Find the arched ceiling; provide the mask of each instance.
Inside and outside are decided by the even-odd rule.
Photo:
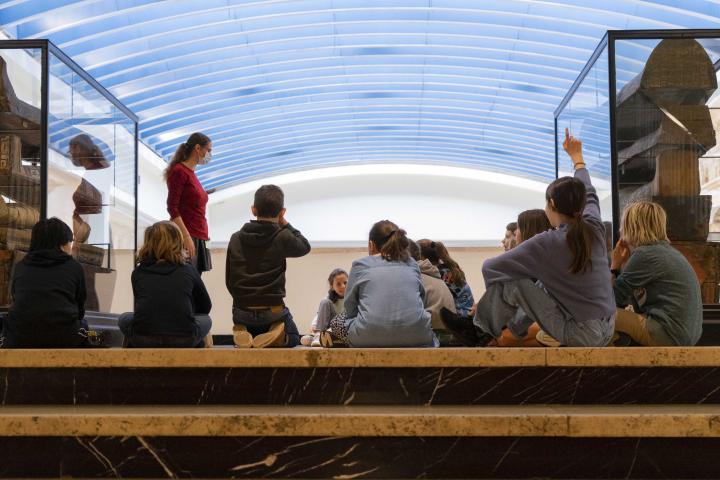
[[[464,166],[546,180],[554,175],[553,112],[607,29],[720,28],[720,3],[708,0],[602,0],[547,1],[541,0],[330,0],[247,1],[217,0],[15,0],[0,2],[0,22],[10,37],[21,39],[49,38],[140,117],[140,138],[166,159],[192,131],[203,131],[214,140],[213,162],[197,171],[205,188],[221,188],[259,177],[318,167],[370,163],[425,163]]]

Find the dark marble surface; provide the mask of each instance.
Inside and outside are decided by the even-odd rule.
[[[617,478],[717,478],[720,474],[720,439],[647,439],[499,438],[303,438],[269,437],[252,438],[142,437],[69,437],[31,438],[3,438],[0,450],[0,477],[54,477],[201,478],[514,478],[583,478],[594,479]]]
[[[133,368],[61,369],[0,369],[0,400],[3,405],[34,404],[399,404],[426,405],[513,404],[633,404],[720,403],[720,368],[443,368],[203,368],[141,369]]]

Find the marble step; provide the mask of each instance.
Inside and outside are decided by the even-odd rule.
[[[367,405],[390,404],[401,405],[638,404],[720,404],[720,347],[695,347],[691,348],[519,349],[310,349],[242,350],[231,348],[197,349],[0,350],[0,405],[54,404],[59,405],[116,405],[135,404],[218,405]]]
[[[240,406],[216,406],[139,405],[135,406],[8,406],[0,408],[0,437],[129,436],[158,437],[174,436],[189,437],[247,437],[251,436],[308,437],[346,436],[351,437],[571,437],[650,438],[659,437],[720,438],[720,405],[626,405],[610,406],[584,405],[460,406]]]

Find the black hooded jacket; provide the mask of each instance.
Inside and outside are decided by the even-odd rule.
[[[86,287],[84,273],[81,264],[59,249],[30,251],[15,267],[11,287],[12,303],[3,326],[5,341],[4,346],[10,348],[71,348],[83,345],[86,339],[77,332],[85,315]]]
[[[149,261],[139,264],[133,272],[131,277],[134,299],[133,333],[148,335],[186,336],[195,334],[196,325],[194,314],[208,314],[212,306],[210,297],[200,276],[195,268],[189,264],[180,265],[166,262]]]
[[[247,223],[231,237],[228,247],[226,266],[226,285],[233,298],[233,307],[272,306],[282,305],[286,293],[285,284],[286,258],[293,258],[305,256],[311,249],[309,242],[299,231],[288,224],[284,228],[273,222],[253,220]]]

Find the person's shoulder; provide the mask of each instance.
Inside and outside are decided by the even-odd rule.
[[[352,262],[352,269],[361,269],[368,268],[374,266],[378,264],[378,260],[381,260],[379,256],[373,256],[370,255],[357,259]]]

